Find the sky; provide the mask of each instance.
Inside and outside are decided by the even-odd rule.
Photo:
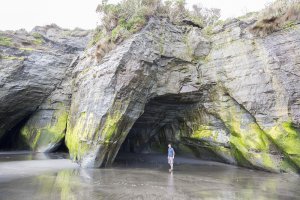
[[[60,26],[60,27],[72,29],[77,27],[87,29],[92,29],[96,27],[98,18],[98,15],[95,11],[97,6],[102,0],[1,0],[0,13],[0,30],[15,30],[23,28],[29,31],[35,26],[39,25],[40,26],[54,23]],[[221,9],[222,18],[225,19],[230,17],[234,17],[242,15],[248,12],[256,11],[262,9],[270,0],[186,0],[189,5],[200,3],[204,6],[209,8],[213,7]],[[116,2],[119,0],[110,0],[110,2]]]

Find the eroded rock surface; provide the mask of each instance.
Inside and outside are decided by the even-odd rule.
[[[81,161],[83,166],[90,167],[97,167],[104,165],[111,164],[127,134],[137,119],[142,114],[147,101],[156,96],[171,93],[183,93],[198,90],[198,73],[194,62],[194,54],[188,45],[189,33],[195,28],[178,27],[174,26],[165,20],[152,19],[142,32],[135,35],[120,45],[103,58],[102,62],[98,64],[92,58],[88,57],[78,64],[77,68],[73,94],[66,140],[71,156]]]
[[[51,25],[44,27],[35,27],[32,32],[28,33],[22,30],[18,31],[8,31],[0,33],[1,44],[0,45],[0,53],[1,55],[0,64],[0,138],[7,132],[8,132],[26,118],[30,116],[29,120],[21,130],[22,140],[32,149],[38,151],[51,151],[62,139],[64,135],[70,102],[71,94],[71,84],[70,86],[72,68],[76,62],[77,56],[85,49],[86,45],[90,38],[90,31],[76,29],[73,31],[62,29],[55,25]]]
[[[26,116],[31,116],[21,129],[21,133],[35,151],[51,151],[60,143],[66,131],[65,141],[72,158],[85,167],[93,167],[110,166],[119,150],[138,152],[163,151],[168,142],[172,142],[179,154],[194,154],[199,157],[248,167],[276,172],[299,172],[300,168],[300,65],[300,26],[296,24],[262,38],[254,36],[249,32],[249,28],[256,21],[235,19],[214,28],[209,33],[198,27],[173,25],[168,20],[153,18],[139,33],[135,34],[117,46],[98,62],[94,55],[96,46],[87,49],[83,56],[77,57],[78,53],[82,51],[89,37],[79,30],[57,38],[57,29],[49,31],[41,26],[34,29],[42,36],[42,44],[38,52],[34,51],[29,52],[16,47],[1,46],[2,52],[15,57],[1,60],[1,106],[0,114],[2,135],[13,127]],[[21,37],[13,36],[15,43],[23,45]],[[29,44],[35,47],[39,44],[32,44],[38,35],[28,37],[33,41]],[[79,43],[74,37],[82,38]],[[25,55],[25,59],[19,58]]]
[[[146,144],[154,140],[173,141],[179,150],[189,148],[193,152],[204,157],[208,152],[218,160],[248,167],[273,171],[299,171],[299,165],[299,83],[299,38],[299,27],[282,30],[264,38],[257,38],[249,33],[248,28],[253,22],[235,20],[221,26],[210,35],[205,35],[199,28],[174,26],[165,20],[152,19],[142,31],[124,42],[103,58],[100,63],[96,63],[92,58],[88,57],[78,64],[77,68],[70,116],[66,140],[72,157],[77,160],[85,167],[97,167],[111,164],[126,136],[131,137],[138,151],[149,151],[152,147]]]

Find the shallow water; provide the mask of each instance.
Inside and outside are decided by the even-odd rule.
[[[143,155],[125,156],[118,159],[116,163],[112,168],[104,169],[82,169],[65,158],[65,155],[55,154],[37,154],[33,156],[28,160],[28,153],[11,155],[5,153],[6,161],[0,153],[0,199],[18,200],[41,199],[57,199],[68,200],[85,199],[89,200],[98,199],[215,199],[300,199],[300,179],[298,176],[285,174],[276,174],[246,169],[214,162],[201,161],[190,158],[184,158],[176,157],[175,164],[175,169],[173,173],[168,173],[168,167],[165,163],[165,157],[158,155]]]

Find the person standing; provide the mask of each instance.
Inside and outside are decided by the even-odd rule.
[[[170,167],[169,172],[173,171],[173,166],[175,154],[175,152],[171,145],[172,144],[168,144],[168,164],[169,164],[171,168]]]

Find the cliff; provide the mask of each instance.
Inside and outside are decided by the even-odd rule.
[[[29,33],[23,30],[0,32],[0,133],[0,138],[5,134],[16,134],[13,132],[21,132],[22,137],[20,137],[22,145],[29,146],[31,149],[39,151],[49,151],[59,143],[64,138],[64,134],[66,127],[67,113],[69,109],[71,94],[70,81],[72,80],[70,75],[78,59],[78,55],[84,50],[91,36],[91,31],[81,30],[82,29],[69,30],[63,29],[55,25],[51,25],[44,27],[36,27]],[[27,121],[25,127],[19,130],[24,121]],[[24,145],[23,140],[26,141]]]
[[[53,151],[64,138],[71,157],[85,167],[110,166],[120,149],[138,152],[160,151],[168,142],[172,142],[179,153],[196,155],[200,157],[257,169],[279,172],[300,172],[300,84],[299,56],[300,52],[300,27],[297,23],[292,26],[283,28],[264,37],[259,37],[252,34],[250,29],[255,21],[250,19],[236,19],[216,26],[210,31],[187,25],[176,26],[163,18],[152,18],[143,29],[118,45],[100,60],[95,59],[96,46],[90,47],[83,52],[89,38],[89,32],[77,31],[65,35],[63,30],[54,33],[46,28],[37,28],[38,35],[19,33],[1,33],[1,41],[0,82],[0,135],[8,135],[17,132],[23,142],[35,151]],[[3,44],[6,41],[15,45]],[[43,41],[36,42],[37,38]]]

